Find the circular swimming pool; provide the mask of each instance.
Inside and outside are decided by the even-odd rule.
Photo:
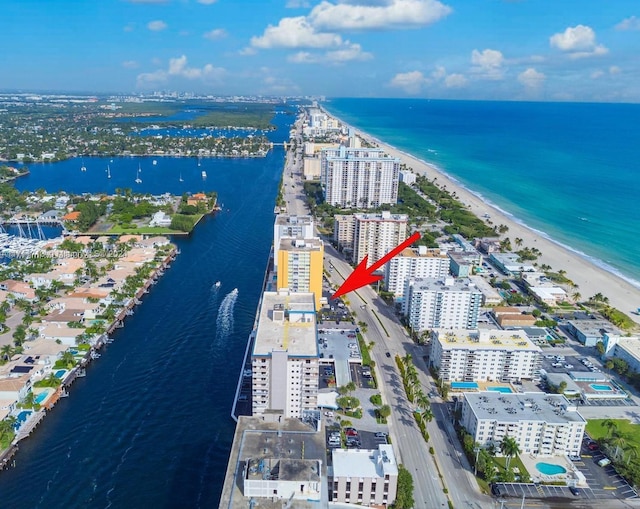
[[[563,474],[567,472],[565,468],[559,465],[542,462],[540,462],[535,465],[539,472],[545,475],[554,475]]]

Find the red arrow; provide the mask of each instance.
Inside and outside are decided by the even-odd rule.
[[[382,275],[373,275],[373,272],[386,263],[410,245],[420,238],[420,233],[416,232],[411,236],[367,269],[368,255],[363,258],[363,259],[330,299],[335,299],[342,295],[382,279]]]

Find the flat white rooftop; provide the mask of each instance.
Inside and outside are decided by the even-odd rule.
[[[496,392],[481,392],[477,393],[464,393],[465,398],[478,420],[491,420],[499,422],[540,421],[555,424],[564,424],[574,422],[586,423],[585,419],[580,415],[576,409],[563,395],[539,393],[519,393],[507,394]]]
[[[363,478],[382,478],[386,475],[397,475],[398,471],[395,457],[393,451],[392,446],[388,444],[384,445],[380,444],[378,450],[334,449],[332,453],[333,465],[333,474],[334,478],[340,477]]]
[[[254,356],[270,356],[272,351],[289,351],[289,356],[312,357],[318,357],[318,349],[316,323],[316,313],[313,293],[291,293],[284,291],[278,292],[265,292],[262,298],[253,353]]]
[[[541,352],[541,348],[533,343],[523,330],[504,330],[494,329],[473,330],[461,329],[434,329],[433,333],[435,338],[441,345],[444,350],[458,349],[477,350],[532,350],[537,352]]]

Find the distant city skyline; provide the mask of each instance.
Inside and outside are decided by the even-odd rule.
[[[0,90],[114,93],[172,91],[222,95],[316,95],[354,97],[410,97],[460,99],[640,102],[640,88],[637,83],[640,66],[636,56],[640,41],[640,8],[637,1],[627,0],[605,3],[595,0],[576,0],[536,2],[525,0],[253,0],[104,0],[100,2],[12,0],[3,2],[3,28],[0,39],[5,50],[0,66]]]

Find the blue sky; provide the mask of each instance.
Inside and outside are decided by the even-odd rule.
[[[0,0],[1,30],[0,89],[102,92],[133,92],[167,90],[217,94],[305,95],[527,100],[640,101],[640,2],[633,0],[142,0]]]

